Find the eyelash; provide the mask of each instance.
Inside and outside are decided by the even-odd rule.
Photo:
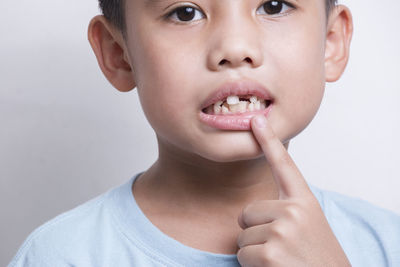
[[[193,6],[189,5],[183,5],[176,8],[170,12],[166,15],[165,14],[165,19],[168,20],[169,20],[173,23],[178,24],[187,24],[191,22],[193,21],[175,21],[171,20],[171,17],[179,10],[183,8],[192,8],[197,11],[199,11],[202,13],[200,10]],[[264,2],[259,6],[261,7],[265,5],[266,3],[271,2],[277,2],[281,4],[285,5],[289,7],[289,9],[296,9],[296,7],[292,4],[282,0],[269,0]],[[282,16],[287,15],[287,12],[283,13],[279,13],[278,16]],[[272,14],[274,15],[270,15],[270,16],[274,16],[277,14]]]

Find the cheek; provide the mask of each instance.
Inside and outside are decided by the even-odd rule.
[[[132,57],[135,58],[135,63],[138,67],[135,74],[135,78],[138,92],[143,109],[151,125],[165,122],[167,117],[169,121],[180,121],[180,118],[186,113],[188,108],[191,104],[193,96],[192,97],[190,89],[193,84],[193,82],[188,74],[190,68],[187,67],[188,61],[179,50],[179,48],[175,48],[169,47],[150,37],[142,36],[140,48],[133,51]]]
[[[287,38],[287,42],[283,41],[278,55],[275,57],[273,73],[276,75],[272,78],[274,91],[276,92],[276,103],[275,110],[276,116],[271,117],[272,123],[275,127],[278,135],[284,140],[289,140],[298,134],[311,122],[318,110],[323,97],[325,85],[324,54],[324,40],[322,34],[316,34],[317,26],[311,26],[304,31],[294,31],[281,38]]]
[[[319,62],[312,62],[312,60],[308,60],[291,67],[292,69],[287,71],[292,75],[282,81],[279,86],[282,86],[281,94],[279,94],[279,99],[277,102],[279,117],[284,119],[274,123],[279,124],[278,129],[285,129],[285,127],[291,127],[291,132],[290,136],[286,136],[287,141],[297,135],[305,129],[315,116],[320,106],[323,96],[325,87],[323,65],[319,64]]]
[[[137,40],[130,42],[130,56],[133,60],[134,70],[134,76],[142,108],[148,121],[159,137],[166,142],[173,144],[185,150],[192,150],[195,145],[196,139],[192,137],[198,134],[195,129],[198,127],[193,119],[197,117],[198,95],[201,91],[196,80],[200,72],[199,69],[202,65],[198,58],[189,51],[191,47],[187,46],[183,47],[172,37],[167,38],[156,32],[152,31],[145,31],[142,29],[131,28],[131,36],[137,36]]]

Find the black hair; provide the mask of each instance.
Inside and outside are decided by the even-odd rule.
[[[109,21],[118,29],[125,35],[126,28],[125,17],[125,1],[127,0],[99,0],[99,6],[102,12],[102,13],[108,21]],[[337,3],[337,0],[325,0],[326,10],[326,16],[329,17],[330,13],[333,9]]]
[[[103,15],[104,15],[107,20],[111,22],[114,26],[122,32],[124,33],[126,29],[125,16],[125,0],[99,0],[99,6]]]
[[[336,5],[338,0],[325,0],[326,4],[325,2],[326,12],[326,17],[329,18],[331,12],[334,8]]]

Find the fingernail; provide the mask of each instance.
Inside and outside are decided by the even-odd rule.
[[[261,128],[265,128],[267,124],[267,120],[266,120],[265,116],[259,115],[255,117],[255,123],[257,127]]]

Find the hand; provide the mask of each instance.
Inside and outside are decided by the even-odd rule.
[[[237,240],[239,248],[237,254],[238,260],[242,266],[297,266],[341,266],[351,266],[344,252],[331,229],[319,204],[294,162],[281,142],[275,135],[264,116],[257,116],[257,119],[261,119],[261,124],[256,118],[252,119],[251,124],[254,135],[258,141],[271,167],[272,172],[279,191],[279,200],[257,201],[245,207],[238,219],[238,223],[243,230],[239,235]]]

